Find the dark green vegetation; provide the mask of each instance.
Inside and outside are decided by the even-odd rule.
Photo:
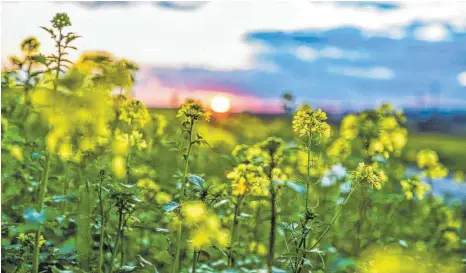
[[[56,14],[51,28],[45,27],[58,51],[48,56],[40,55],[40,42],[29,37],[20,45],[24,56],[12,58],[13,67],[2,70],[2,272],[257,272],[261,270],[272,272],[405,272],[432,273],[463,272],[465,207],[459,203],[445,204],[442,199],[431,194],[429,183],[447,175],[446,163],[450,154],[442,153],[447,148],[424,142],[426,146],[411,146],[405,125],[405,117],[389,105],[346,116],[338,128],[329,126],[325,112],[305,106],[286,117],[261,118],[246,114],[213,116],[198,102],[187,100],[179,110],[148,110],[144,104],[130,97],[137,65],[106,53],[86,53],[76,62],[66,59],[78,35],[67,31],[71,24],[67,14]],[[406,162],[402,157],[406,144],[417,153],[414,160],[422,173],[408,176]]]

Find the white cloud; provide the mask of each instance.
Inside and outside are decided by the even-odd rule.
[[[451,23],[458,29],[465,29],[464,13],[466,2],[439,3],[402,3],[401,8],[387,11],[340,6],[335,3],[316,3],[305,1],[284,2],[275,1],[265,4],[259,1],[239,2],[213,1],[192,12],[179,12],[158,7],[150,3],[142,3],[125,7],[116,6],[94,9],[71,3],[31,2],[7,2],[2,4],[2,59],[8,55],[19,53],[18,45],[22,39],[30,35],[36,35],[43,43],[44,53],[51,52],[54,48],[46,33],[39,29],[38,25],[47,25],[56,12],[68,12],[73,24],[72,30],[84,36],[77,44],[81,50],[108,50],[116,55],[128,58],[142,64],[169,67],[195,66],[222,70],[255,68],[257,64],[257,50],[245,41],[244,35],[251,32],[272,30],[289,31],[308,29],[324,30],[346,26],[359,28],[366,32],[396,38],[403,37],[403,28],[415,21],[425,22]],[[306,52],[303,57],[312,58],[312,53]],[[76,58],[76,53],[70,57]]]
[[[296,48],[294,53],[298,59],[305,61],[311,61],[311,62],[317,59],[318,57],[318,51],[310,47],[304,46],[300,46]]]
[[[330,67],[328,70],[330,73],[339,74],[351,77],[369,78],[381,80],[389,80],[395,77],[394,72],[390,68],[386,67],[377,66],[369,68],[347,67]]]
[[[427,41],[434,42],[447,40],[449,37],[449,30],[442,24],[437,23],[433,23],[425,26],[419,27],[419,28],[415,30],[414,35],[417,39]]]
[[[457,78],[459,83],[464,86],[466,87],[466,71],[461,72],[460,74],[458,74]]]

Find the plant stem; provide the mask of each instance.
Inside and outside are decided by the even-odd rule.
[[[196,272],[197,260],[198,253],[194,248],[193,253],[193,260],[192,269],[192,273],[195,273]]]
[[[324,237],[327,234],[331,227],[338,218],[344,206],[347,202],[355,190],[359,187],[362,182],[359,182],[350,192],[343,202],[340,204],[334,216],[331,221],[327,226],[326,228],[311,247],[305,250],[303,254],[303,256],[300,267],[298,268],[297,272],[301,272],[304,262],[305,256],[306,258],[307,253],[314,249]]]
[[[276,193],[274,189],[272,187],[271,192],[271,219],[270,224],[271,224],[270,228],[269,243],[269,252],[267,264],[268,272],[271,273],[274,260],[274,249],[275,245],[276,227]]]
[[[115,243],[111,259],[110,273],[114,272],[113,271],[114,264],[115,260],[115,258],[118,248],[118,244],[121,232],[122,220],[123,213],[120,208],[120,210],[117,212],[119,213],[118,226],[117,235],[115,241]]]
[[[188,148],[187,152],[185,156],[185,164],[184,169],[183,182],[181,188],[180,204],[184,201],[185,191],[186,185],[188,181],[189,159],[192,149],[193,143],[192,138],[192,134],[194,125],[194,121],[192,119],[188,130],[189,139]],[[180,255],[181,247],[182,227],[181,210],[180,212],[180,223],[177,236],[177,244],[175,257],[171,272],[174,273],[179,272]]]
[[[307,157],[307,168],[306,187],[306,194],[305,207],[307,212],[308,205],[309,193],[310,175],[310,171],[311,165],[310,167],[311,159],[311,155],[312,139],[312,135],[310,134],[308,138]]]
[[[238,221],[237,218],[239,214],[240,208],[241,203],[243,195],[239,195],[237,198],[237,202],[235,205],[234,219],[233,219],[231,235],[231,240],[229,249],[228,260],[228,266],[230,267],[234,266],[233,263],[233,247],[236,233]]]
[[[105,218],[103,205],[102,192],[102,185],[103,179],[101,179],[98,191],[99,203],[100,214],[101,218],[100,235],[99,245],[98,264],[98,273],[102,273],[103,261],[103,254],[104,238],[105,228],[104,230],[105,224]]]
[[[47,189],[48,178],[50,163],[50,154],[46,154],[44,168],[42,174],[41,181],[39,189],[39,196],[37,206],[37,210],[39,214],[42,210],[44,205],[44,200]],[[35,236],[35,240],[33,249],[32,268],[32,273],[38,273],[40,250],[39,242],[40,240],[40,235],[41,225],[39,225],[36,231]]]

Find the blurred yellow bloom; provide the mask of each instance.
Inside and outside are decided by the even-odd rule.
[[[122,156],[114,156],[112,162],[112,166],[114,174],[119,178],[122,178],[126,176],[126,161],[124,157]]]
[[[186,219],[189,223],[193,223],[199,221],[206,211],[207,209],[204,203],[200,202],[194,202],[190,203],[187,203],[183,205],[183,213]]]
[[[163,192],[158,192],[155,197],[155,199],[158,204],[163,204],[172,201],[172,197],[169,193]]]
[[[61,144],[58,152],[58,156],[63,160],[67,160],[71,158],[73,154],[73,149],[71,145],[71,144],[64,142],[66,143]]]
[[[24,159],[23,155],[23,151],[22,151],[21,147],[15,145],[15,147],[14,145],[10,152],[12,156],[16,158],[17,160],[22,162]]]

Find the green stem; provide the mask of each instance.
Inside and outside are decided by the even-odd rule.
[[[108,272],[112,273],[113,271],[114,264],[115,260],[115,258],[118,248],[118,244],[121,232],[122,222],[123,213],[120,209],[118,213],[119,213],[118,226],[117,235],[115,241],[115,243],[111,259],[110,271]]]
[[[312,137],[311,133],[308,138],[307,157],[307,168],[306,187],[306,196],[305,207],[307,211],[308,205],[309,193],[310,175],[310,171],[311,165],[310,167],[311,157],[312,138]]]
[[[192,149],[193,143],[192,138],[192,134],[194,125],[194,121],[191,120],[189,130],[188,128],[189,141],[188,148],[187,152],[185,156],[185,162],[183,180],[181,188],[181,190],[180,205],[184,201],[186,185],[188,181],[189,159]],[[177,236],[177,244],[175,257],[171,272],[174,273],[179,272],[180,255],[181,249],[182,227],[181,210],[180,212],[180,223]]]
[[[303,264],[304,264],[304,260],[308,252],[309,252],[315,248],[325,236],[327,234],[331,227],[335,222],[338,218],[344,206],[347,202],[355,190],[359,187],[362,182],[359,182],[350,192],[343,202],[340,204],[334,216],[331,221],[327,226],[326,228],[311,247],[305,250],[303,254],[303,258],[301,263],[300,268],[298,268],[297,272],[301,272]]]
[[[44,200],[47,189],[48,178],[50,163],[50,154],[47,154],[45,158],[45,165],[42,174],[40,186],[39,191],[39,195],[37,207],[37,211],[40,213],[44,206]],[[40,224],[36,231],[35,236],[35,240],[33,248],[32,267],[32,273],[38,273],[39,264],[40,248],[39,244],[40,238],[41,225]]]
[[[228,260],[228,265],[229,267],[233,267],[234,266],[233,261],[233,246],[235,241],[235,237],[237,228],[238,220],[237,220],[239,213],[240,209],[240,205],[242,200],[243,195],[241,195],[237,197],[237,202],[235,205],[234,219],[233,219],[231,235],[231,240],[229,249]]]
[[[103,205],[102,192],[102,183],[103,179],[101,179],[98,192],[99,198],[99,206],[101,219],[100,234],[99,246],[98,263],[98,273],[102,273],[103,261],[104,256],[103,256],[104,236],[105,230],[104,228],[106,223],[105,220],[104,209]]]
[[[267,264],[268,272],[271,273],[272,271],[273,264],[274,260],[275,240],[276,234],[276,193],[274,189],[272,187],[271,194],[271,219],[270,224],[269,245],[269,251]]]
[[[193,260],[192,269],[192,273],[195,273],[196,271],[197,262],[198,256],[198,250],[197,252],[194,248],[193,253]]]

